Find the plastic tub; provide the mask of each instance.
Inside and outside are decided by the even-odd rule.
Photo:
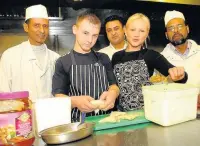
[[[145,118],[151,121],[161,125],[164,126],[168,126],[195,119],[196,118],[197,110],[197,99],[199,91],[200,90],[196,87],[192,85],[186,84],[179,84],[173,83],[171,84],[166,84],[147,86],[143,86],[142,89],[143,94],[144,98],[144,104]]]

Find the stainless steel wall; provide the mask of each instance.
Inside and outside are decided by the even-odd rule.
[[[67,53],[73,48],[74,40],[74,36],[72,33],[72,25],[75,23],[77,15],[82,12],[88,10],[93,12],[101,19],[102,23],[102,28],[99,37],[95,46],[94,47],[95,51],[108,45],[104,35],[104,26],[103,24],[106,17],[113,14],[117,14],[120,15],[126,19],[132,14],[136,12],[141,12],[145,14],[149,17],[151,22],[150,39],[148,43],[148,48],[156,50],[161,51],[168,42],[165,37],[165,31],[164,22],[163,18],[166,10],[170,10],[175,9],[183,12],[189,25],[190,29],[190,38],[193,39],[199,43],[200,41],[200,36],[199,38],[200,31],[199,27],[200,23],[200,18],[194,15],[194,12],[200,12],[200,7],[196,6],[184,6],[174,5],[170,7],[165,7],[165,5],[160,5],[156,8],[149,3],[148,8],[143,6],[132,6],[131,9],[128,5],[126,9],[119,9],[115,7],[114,9],[93,9],[89,8],[85,9],[80,9],[76,10],[70,7],[62,7],[61,12],[63,20],[50,20],[50,33],[48,40],[45,42],[50,49],[55,51],[62,55]],[[23,41],[27,40],[26,32],[24,33],[22,25],[24,21],[23,19],[18,20],[18,19],[13,20],[11,19],[0,19],[0,55],[5,50],[10,47],[20,43]]]

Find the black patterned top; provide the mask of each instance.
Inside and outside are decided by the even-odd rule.
[[[168,69],[174,67],[174,66],[165,59],[164,56],[153,50],[143,49],[139,51],[129,52],[125,52],[125,50],[117,52],[113,55],[112,62],[113,67],[114,69],[114,73],[116,77],[118,85],[120,88],[119,104],[118,108],[125,111],[137,109],[141,109],[143,106],[143,101],[142,88],[141,90],[142,85],[151,85],[150,81],[149,83],[149,78],[153,75],[154,69],[158,70],[159,72],[165,76],[168,76]],[[187,74],[184,79],[183,79],[177,82],[179,83],[185,83],[187,80]]]

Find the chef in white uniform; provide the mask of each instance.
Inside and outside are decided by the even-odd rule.
[[[184,16],[183,13],[175,10],[171,11],[167,11],[164,18],[166,30],[165,34],[167,39],[169,40],[169,42],[161,53],[170,63],[176,66],[183,66],[188,74],[188,79],[187,83],[189,84],[193,84],[199,87],[200,87],[200,76],[199,78],[200,72],[200,45],[198,45],[195,41],[188,38],[188,35],[190,31],[189,26],[186,21]],[[200,109],[200,94],[199,92],[199,96],[198,105]]]
[[[58,54],[48,49],[45,43],[44,43],[48,36],[49,32],[49,21],[47,11],[45,6],[41,5],[35,5],[27,8],[26,13],[24,26],[24,30],[28,35],[28,40],[18,45],[8,49],[3,53],[0,62],[0,92],[7,92],[20,91],[24,90],[29,91],[31,101],[34,101],[39,98],[43,98],[52,97],[51,91],[52,89],[52,77],[54,73],[55,62],[59,56]]]

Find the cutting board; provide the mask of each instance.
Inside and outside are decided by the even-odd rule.
[[[95,131],[99,130],[108,129],[112,128],[125,126],[137,124],[150,122],[149,120],[145,119],[144,112],[143,110],[134,110],[136,111],[131,111],[127,113],[136,113],[140,115],[141,116],[134,118],[136,119],[130,120],[121,120],[120,122],[112,123],[99,123],[99,119],[100,120],[108,116],[110,115],[104,115],[96,116],[86,117],[85,122],[93,122],[95,123],[95,127],[94,129]]]

